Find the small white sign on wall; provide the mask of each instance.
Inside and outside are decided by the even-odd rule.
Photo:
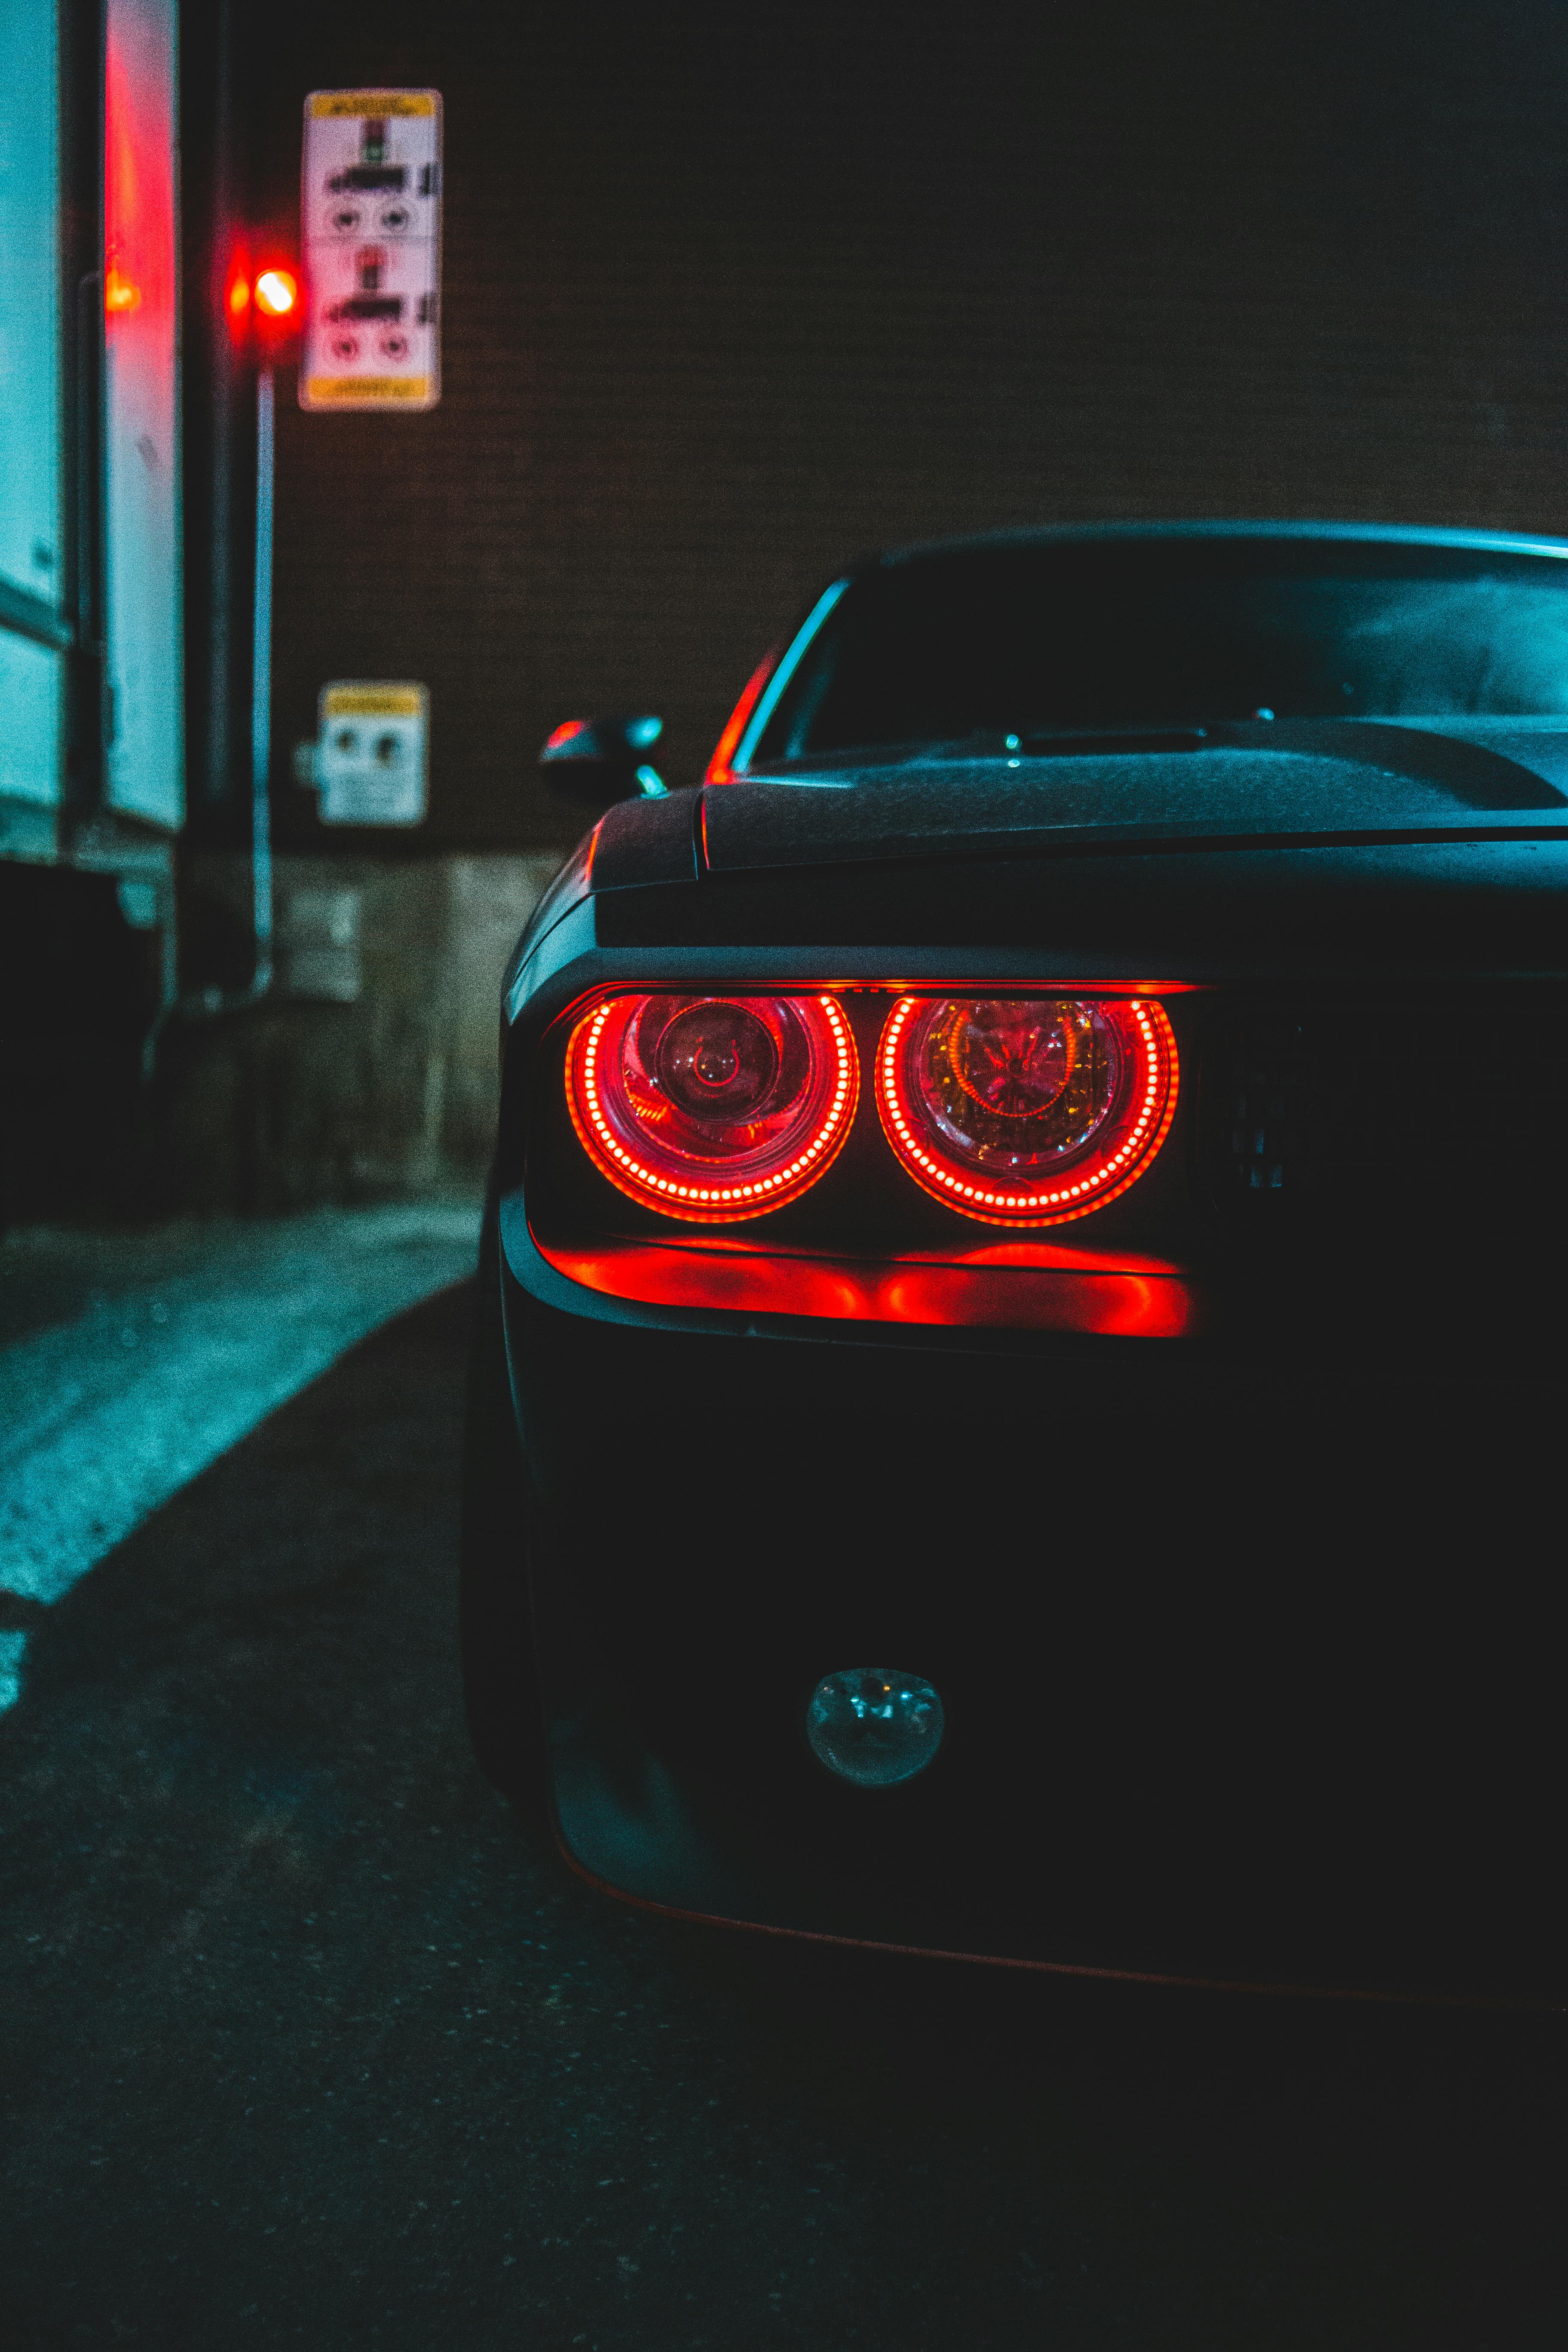
[[[305,102],[301,210],[306,282],[306,314],[299,389],[300,405],[309,410],[424,410],[436,406],[440,395],[441,100],[435,90],[368,90],[313,92]]]
[[[423,822],[427,807],[428,697],[425,686],[416,682],[339,681],[323,686],[319,701],[319,729],[313,765],[323,823],[406,826]]]

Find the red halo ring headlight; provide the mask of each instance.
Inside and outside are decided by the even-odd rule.
[[[706,996],[663,992],[605,997],[589,1007],[574,1026],[567,1052],[566,1097],[578,1138],[598,1170],[626,1196],[666,1215],[706,1223],[764,1215],[803,1194],[827,1169],[850,1131],[858,1091],[858,1063],[848,1022],[832,995]]]
[[[1175,1039],[1162,1005],[1150,1000],[1061,995],[967,998],[901,997],[890,1014],[878,1049],[877,1101],[884,1130],[898,1158],[924,1189],[968,1216],[996,1224],[1042,1226],[1082,1218],[1128,1189],[1151,1165],[1170,1129],[1178,1094]]]

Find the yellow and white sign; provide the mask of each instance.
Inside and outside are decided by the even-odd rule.
[[[427,805],[428,697],[423,683],[342,681],[326,684],[320,694],[318,739],[312,765],[320,794],[320,815],[325,824],[409,825],[424,820]]]
[[[305,102],[301,211],[307,304],[299,386],[300,405],[309,410],[426,410],[438,402],[441,230],[441,100],[433,90],[366,90],[313,92]]]

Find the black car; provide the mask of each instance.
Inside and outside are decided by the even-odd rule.
[[[609,1891],[668,1910],[777,1930],[1101,1975],[1371,1994],[1561,2000],[1563,1280],[1568,1044],[1568,542],[1440,530],[1207,523],[1035,530],[873,556],[837,579],[750,684],[700,787],[670,790],[647,762],[658,721],[570,722],[545,747],[554,774],[613,804],[546,893],[507,971],[499,1153],[484,1236],[468,1448],[461,1625],[471,1730],[489,1777],[551,1817],[567,1858]]]

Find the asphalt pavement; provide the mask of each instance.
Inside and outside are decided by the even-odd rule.
[[[363,1336],[471,1269],[477,1255],[480,1202],[457,1197],[318,1210],[271,1219],[190,1219],[135,1232],[20,1227],[0,1237],[0,1597],[52,1604],[142,1519]]]
[[[615,1905],[579,1881],[479,1778],[462,1731],[454,1645],[457,1433],[468,1294],[459,1286],[376,1331],[184,1486],[58,1601],[31,1611],[25,1680],[0,1731],[0,2340],[12,2348],[132,2344],[584,2347],[594,2352],[777,2346],[908,2352],[1075,2347],[1465,2347],[1497,2352],[1563,2341],[1564,2021],[1559,2018],[1213,1998],[802,1947],[668,1922]]]

